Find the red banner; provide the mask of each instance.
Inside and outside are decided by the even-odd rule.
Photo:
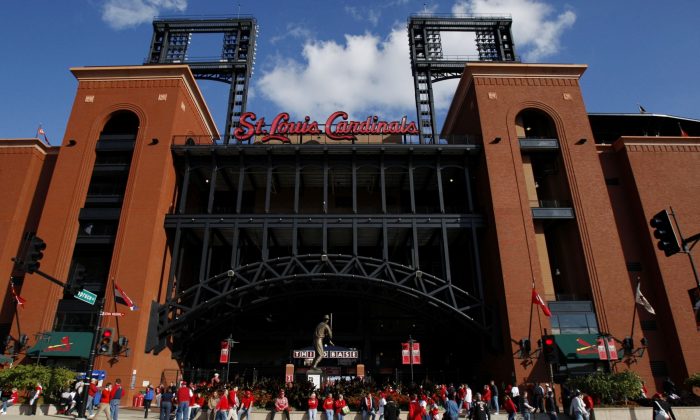
[[[229,361],[229,343],[226,341],[222,341],[221,344],[220,363],[223,364],[227,364]]]
[[[597,341],[597,348],[600,361],[601,360],[608,360],[608,353],[611,360],[618,360],[618,355],[617,350],[615,344],[615,340],[612,338],[608,338],[607,343],[607,350],[605,344],[605,339],[599,338]]]
[[[420,349],[420,343],[414,341],[412,350],[409,346],[409,343],[402,343],[402,364],[411,364],[411,356],[414,358],[412,364],[416,365],[417,364],[421,364]]]

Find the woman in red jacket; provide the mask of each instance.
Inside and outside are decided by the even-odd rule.
[[[504,407],[508,415],[508,420],[515,420],[517,409],[513,401],[508,394],[507,396],[506,394],[504,402]]]
[[[344,415],[348,413],[350,411],[347,407],[347,403],[342,394],[339,394],[337,399],[334,404],[335,412],[338,417],[338,420],[344,420]]]

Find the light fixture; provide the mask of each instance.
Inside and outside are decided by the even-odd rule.
[[[417,280],[418,278],[418,280],[422,279],[423,272],[421,270],[417,270],[415,274]]]
[[[323,262],[327,262],[328,260],[328,256],[326,254],[322,254],[321,257],[321,261]]]
[[[561,275],[561,273],[559,269],[560,268],[555,268],[554,274],[557,276]]]
[[[501,137],[495,137],[491,142],[491,144],[496,144],[501,142]]]
[[[76,140],[72,139],[71,138],[68,142],[67,148],[68,147],[72,147],[76,145],[77,144]]]
[[[582,138],[575,143],[577,145],[582,145],[586,143],[587,141],[587,139],[586,138]]]
[[[160,141],[156,138],[153,138],[149,144],[150,145],[157,145],[159,142]]]

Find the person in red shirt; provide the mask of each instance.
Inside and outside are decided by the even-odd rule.
[[[309,420],[316,420],[317,410],[319,402],[317,398],[315,393],[312,393],[309,398],[308,401],[308,412]]]
[[[200,409],[205,403],[205,399],[201,392],[196,392],[198,393],[194,394],[190,401],[190,420],[195,420]]]
[[[482,393],[482,401],[484,401],[490,408],[491,404],[491,398],[492,394],[489,385],[484,385],[484,387]]]
[[[583,401],[589,413],[589,420],[595,420],[594,406],[594,402],[593,398],[589,395],[587,394],[583,394]]]
[[[6,415],[7,407],[14,405],[18,400],[18,392],[17,388],[12,388],[12,393],[10,398],[2,403],[2,407],[0,410],[0,414],[5,415]]]
[[[113,420],[118,420],[118,415],[120,403],[120,398],[121,400],[123,394],[123,390],[121,384],[121,379],[117,378],[113,387],[110,393],[110,413]]]
[[[504,408],[508,415],[508,420],[515,420],[517,409],[513,401],[509,395],[505,395],[504,400]]]
[[[339,420],[344,420],[344,417],[348,410],[346,407],[347,407],[347,403],[344,399],[343,394],[339,394],[337,399],[334,403],[334,408]]]
[[[216,415],[215,420],[226,420],[228,414],[229,406],[228,391],[224,390],[223,394],[222,394],[216,407],[215,406],[216,411]]]
[[[88,390],[88,399],[86,407],[86,409],[89,413],[89,415],[93,415],[95,403],[94,405],[94,397],[98,390],[97,384],[97,380],[96,379],[92,379],[89,385]]]
[[[100,413],[104,412],[106,416],[107,420],[111,420],[110,404],[112,385],[111,383],[107,383],[103,388],[101,392],[101,399],[97,409],[94,415],[87,417],[90,419],[97,417]]]
[[[250,414],[252,413],[254,398],[250,390],[246,390],[245,395],[241,399],[241,407],[238,413],[239,420],[243,420],[243,417],[246,416],[250,419]]]
[[[334,402],[333,398],[331,394],[328,394],[324,400],[323,403],[323,408],[325,412],[326,418],[326,420],[333,420],[334,416]]]

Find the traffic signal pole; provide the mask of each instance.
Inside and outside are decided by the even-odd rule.
[[[105,295],[100,300],[98,311],[98,316],[94,331],[92,345],[91,345],[85,377],[86,382],[83,387],[82,400],[77,419],[86,420],[85,412],[88,398],[89,398],[88,391],[93,377],[93,373],[97,350],[97,346],[100,339],[101,338],[99,333],[101,326],[102,313],[104,309],[105,301]]]
[[[681,247],[683,253],[687,253],[698,291],[700,293],[700,280],[698,274],[697,268],[695,264],[693,256],[691,251],[700,238],[700,233],[692,236],[686,239],[683,238],[679,224],[672,206],[670,206],[671,213],[670,213],[674,220],[677,229]],[[688,245],[692,242],[692,245]]]

